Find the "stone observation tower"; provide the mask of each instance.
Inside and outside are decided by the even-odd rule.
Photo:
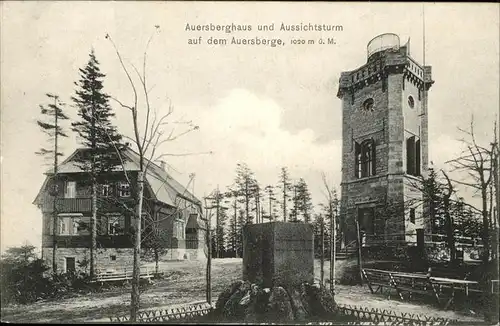
[[[363,246],[373,246],[381,244],[403,244],[416,241],[415,229],[428,229],[430,226],[422,208],[422,194],[413,185],[418,181],[417,177],[424,174],[428,168],[428,118],[427,109],[428,91],[432,84],[431,67],[419,64],[410,55],[409,41],[404,46],[400,46],[400,40],[397,34],[386,33],[373,38],[367,45],[367,62],[355,69],[341,73],[337,95],[342,101],[342,126],[343,130],[342,157],[341,214],[344,242],[348,244],[357,239],[358,229]]]

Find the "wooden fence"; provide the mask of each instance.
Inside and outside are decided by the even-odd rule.
[[[374,325],[380,324],[387,325],[394,325],[398,324],[411,325],[450,325],[457,324],[459,321],[444,318],[405,313],[399,313],[389,310],[383,310],[375,308],[369,308],[357,306],[345,305],[337,305],[336,312],[335,314],[343,319],[344,322],[351,322],[348,324],[356,324],[361,323],[365,324],[367,322]]]
[[[397,313],[393,311],[347,305],[338,305],[330,319],[323,322],[335,324],[340,322],[343,325],[352,325],[369,323],[372,325],[413,325],[417,326],[436,325],[440,326],[458,324],[457,320],[406,313]],[[203,317],[212,312],[214,307],[206,303],[200,303],[183,307],[162,310],[144,311],[138,314],[137,322],[146,323],[155,323],[159,322],[168,323],[196,322],[203,323]],[[115,317],[110,317],[110,322],[117,323],[129,322],[129,316],[117,316]]]
[[[175,323],[182,322],[188,322],[206,315],[214,309],[207,303],[199,303],[176,308],[160,310],[143,311],[138,313],[137,322],[147,323],[164,322],[171,322]],[[120,316],[110,317],[110,322],[121,323],[129,321],[130,316]]]

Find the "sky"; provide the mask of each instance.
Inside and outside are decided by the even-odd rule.
[[[473,114],[479,140],[487,143],[492,135],[493,123],[499,114],[499,7],[492,3],[408,4],[404,3],[250,2],[136,2],[2,1],[0,27],[1,170],[1,250],[28,242],[36,246],[41,244],[41,212],[32,203],[43,182],[48,165],[34,153],[45,144],[46,139],[36,125],[40,104],[47,104],[46,92],[55,93],[70,105],[79,69],[86,65],[90,51],[94,50],[104,77],[104,91],[123,102],[132,103],[131,90],[111,42],[104,37],[109,34],[130,68],[132,64],[140,68],[148,39],[155,34],[147,50],[147,80],[151,88],[151,102],[160,114],[167,112],[170,103],[174,109],[172,121],[193,121],[200,129],[161,146],[160,153],[193,155],[168,157],[169,172],[182,183],[187,183],[189,174],[195,173],[194,193],[200,198],[218,186],[222,189],[233,182],[237,163],[246,162],[262,185],[277,184],[280,167],[287,166],[293,179],[303,178],[308,183],[315,205],[325,200],[321,177],[324,172],[332,184],[340,188],[341,154],[341,100],[336,97],[340,72],[356,69],[366,62],[366,45],[375,36],[388,32],[399,34],[402,46],[410,38],[411,56],[423,63],[423,12],[425,12],[425,63],[432,66],[435,83],[429,95],[429,128],[430,160],[438,167],[446,167],[444,162],[455,157],[460,151],[458,127],[467,128]],[[249,45],[208,45],[208,38],[281,38],[286,45],[274,47]],[[252,25],[252,31],[232,32],[186,31],[186,25]],[[282,22],[286,24],[322,24],[342,26],[342,31],[278,31]],[[129,112],[112,102],[116,115],[114,122],[122,133],[132,136]],[[78,146],[77,137],[71,133],[69,139],[62,141],[65,158]],[[258,31],[256,26],[275,23],[275,31]],[[335,38],[336,44],[318,44],[319,38]],[[292,40],[315,40],[315,44],[293,45]],[[68,104],[66,113],[76,119],[76,109]],[[198,40],[201,35],[202,43],[198,45],[187,44],[189,39]]]

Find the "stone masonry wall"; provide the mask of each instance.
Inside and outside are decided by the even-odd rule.
[[[98,249],[96,253],[96,270],[103,272],[107,270],[123,270],[123,268],[132,268],[133,260],[133,248],[107,248],[105,249]],[[79,266],[79,264],[90,258],[90,250],[87,248],[58,248],[56,252],[58,271],[61,272],[66,272],[66,257],[74,257],[76,262],[76,272],[89,272],[89,267]],[[52,248],[42,248],[42,256],[47,267],[52,268]]]

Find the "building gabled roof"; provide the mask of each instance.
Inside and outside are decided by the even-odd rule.
[[[180,198],[201,206],[201,201],[194,196],[186,187],[181,184],[162,168],[153,162],[145,159],[145,164],[149,164],[145,178],[156,199],[161,202],[176,207],[178,204],[177,200]],[[79,173],[85,172],[76,159],[82,152],[88,150],[84,148],[77,149],[60,164],[58,166],[58,173],[64,174]],[[140,170],[140,155],[128,147],[122,151],[123,166],[118,166],[113,170],[118,171],[124,170],[131,172]],[[49,169],[45,173],[47,177],[33,203],[36,204],[46,186],[48,181],[53,174],[53,169]]]

